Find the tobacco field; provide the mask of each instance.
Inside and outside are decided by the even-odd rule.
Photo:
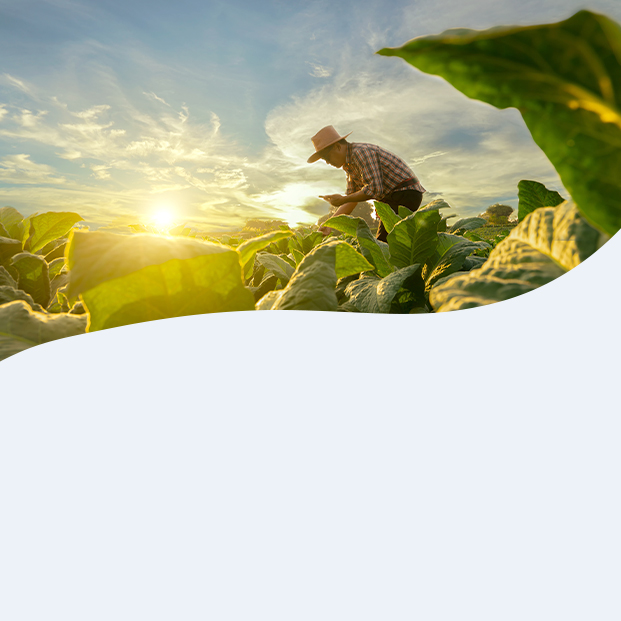
[[[78,213],[46,212],[25,217],[10,206],[0,209],[0,360],[47,341],[135,323],[203,313],[261,310],[298,310],[414,314],[468,309],[506,300],[543,286],[585,261],[621,228],[621,27],[604,16],[583,10],[564,22],[530,27],[512,27],[482,31],[456,30],[413,40],[399,48],[381,49],[378,54],[399,57],[421,71],[442,77],[466,95],[500,108],[517,107],[534,139],[556,169],[571,198],[567,200],[533,180],[521,180],[516,190],[519,199],[518,224],[505,238],[489,243],[472,232],[482,224],[481,218],[456,218],[446,201],[434,200],[413,213],[402,207],[396,215],[387,205],[376,203],[377,212],[389,233],[387,243],[377,242],[364,219],[342,215],[326,222],[335,233],[326,237],[314,227],[292,230],[287,227],[250,239],[222,243],[183,226],[167,235],[128,231],[127,235],[83,229]]]

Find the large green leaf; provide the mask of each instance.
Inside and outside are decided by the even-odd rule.
[[[238,257],[237,252],[228,247],[201,241],[191,238],[171,237],[149,234],[121,235],[102,231],[86,232],[73,230],[67,252],[67,261],[71,276],[67,294],[70,298],[109,280],[120,278],[145,267],[161,264],[173,259],[183,260],[207,254],[234,253]]]
[[[360,312],[369,313],[389,313],[394,299],[406,280],[419,272],[421,267],[418,263],[395,271],[384,278],[378,278],[374,276],[365,276],[358,279],[348,285],[345,290],[348,300],[345,306],[347,308],[351,306]]]
[[[536,209],[543,207],[554,207],[562,203],[564,200],[558,192],[552,190],[548,190],[544,185],[538,182],[530,180],[522,180],[518,182],[518,196],[519,200],[518,207],[518,220],[521,221],[530,213]]]
[[[68,258],[70,270],[70,283],[66,292],[69,298],[80,293],[90,316],[88,331],[92,331],[151,320],[205,313],[248,310],[254,309],[254,300],[251,292],[243,286],[238,252],[233,249],[184,237],[171,238],[154,235],[138,235],[126,236],[103,232],[75,232],[69,245]]]
[[[131,324],[167,318],[199,314],[235,311],[255,310],[254,297],[242,284],[239,259],[235,252],[209,254],[183,260],[171,260],[159,265],[149,266],[117,279],[107,281],[82,293],[81,297],[90,316],[88,332]]]
[[[0,360],[5,359],[30,347],[54,340],[84,333],[87,321],[85,316],[61,314],[54,315],[32,311],[29,305],[23,300],[11,302],[0,306]]]
[[[368,225],[364,219],[347,215],[339,215],[324,222],[324,226],[332,228],[344,233],[349,236],[356,237],[360,246],[362,255],[373,265],[380,277],[384,277],[391,273],[393,269],[383,252],[378,242],[371,232]]]
[[[11,266],[18,272],[19,276],[18,285],[20,289],[31,295],[35,302],[45,307],[49,304],[51,292],[48,266],[47,262],[40,256],[24,252],[13,256],[11,260]]]
[[[250,239],[240,245],[237,249],[240,259],[245,279],[251,278],[254,261],[254,258],[257,252],[261,251],[272,243],[289,237],[294,233],[291,231],[274,231],[261,236]]]
[[[390,206],[384,203],[377,201],[374,202],[377,215],[378,215],[387,232],[390,233],[393,229],[396,224],[401,220],[400,216],[394,212]]]
[[[607,17],[586,11],[581,11],[565,21],[541,26],[497,28],[485,31],[450,30],[440,35],[416,38],[400,48],[379,50],[379,54],[401,57],[422,71],[441,76],[469,97],[482,100],[500,108],[517,107],[521,113],[535,141],[543,150],[558,172],[565,186],[588,221],[608,234],[615,234],[621,227],[621,93],[621,28]]]
[[[16,289],[18,288],[18,283],[4,267],[0,266],[0,286],[7,286]]]
[[[8,261],[11,257],[21,252],[22,250],[22,243],[17,240],[12,238],[0,237],[0,263],[4,263]]]
[[[23,235],[23,231],[24,227],[23,222],[23,216],[15,209],[9,206],[0,208],[0,222],[11,238],[21,242]]]
[[[438,241],[437,227],[441,220],[438,210],[432,209],[424,211],[419,210],[406,218],[397,222],[387,237],[391,263],[397,267],[404,267],[417,263],[424,263],[434,254]]]
[[[363,255],[358,252],[349,244],[343,241],[330,242],[335,244],[335,271],[338,279],[345,278],[348,276],[371,270],[373,269],[373,265],[366,260]],[[315,248],[313,252],[317,251],[321,248],[332,244],[324,244]]]
[[[443,280],[430,290],[430,301],[434,309],[439,312],[471,308],[504,300],[523,294],[548,283],[573,268],[597,250],[603,240],[601,234],[584,220],[573,203],[566,202],[555,208],[540,208],[528,215],[491,253],[487,261],[478,269]]]
[[[47,212],[42,214],[34,215],[29,218],[30,227],[26,249],[34,253],[43,248],[51,242],[59,238],[65,237],[76,223],[84,219],[76,213],[68,212]]]
[[[337,280],[353,274],[372,269],[371,265],[352,246],[342,241],[334,241],[317,246],[309,254],[305,256],[287,285],[282,291],[272,291],[259,301],[257,310],[302,310],[337,311],[338,304],[335,291]]]
[[[425,280],[425,287],[427,291],[440,279],[460,270],[464,267],[465,259],[477,250],[486,249],[491,247],[485,242],[478,242],[472,241],[460,236],[443,233],[438,233],[438,244],[434,255],[425,266],[424,276]]]
[[[257,261],[265,268],[267,272],[277,277],[284,285],[290,280],[295,270],[290,264],[279,256],[267,252],[257,254]]]
[[[34,310],[44,312],[45,310],[42,306],[36,303],[31,296],[24,291],[10,286],[0,285],[0,306],[16,300],[23,300]]]

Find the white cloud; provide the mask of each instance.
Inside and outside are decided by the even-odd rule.
[[[49,165],[34,163],[27,154],[9,155],[0,161],[0,182],[20,185],[25,184],[53,184],[57,185],[66,183],[66,178],[57,175],[55,169]]]
[[[91,165],[91,169],[93,172],[93,176],[97,179],[106,180],[104,179],[109,179],[112,177],[108,171],[110,170],[110,166],[102,165]]]
[[[24,93],[30,96],[34,96],[34,92],[32,88],[23,81],[9,74],[5,73],[0,78],[0,82],[3,82],[11,87]]]
[[[516,110],[498,110],[486,104],[470,100],[439,78],[421,75],[407,67],[382,76],[370,73],[358,73],[354,78],[342,75],[303,98],[296,98],[272,111],[266,122],[266,130],[276,149],[285,156],[292,180],[325,178],[327,186],[334,180],[321,162],[308,166],[305,161],[313,151],[310,137],[325,125],[333,125],[342,134],[354,131],[348,140],[378,144],[397,154],[409,163],[429,193],[440,194],[462,214],[478,213],[489,204],[512,197],[517,201],[517,182],[522,178],[536,179],[552,187],[560,185],[559,177],[545,156],[532,140],[526,127]],[[345,175],[339,171],[342,192],[345,185]]]
[[[37,126],[48,113],[47,111],[40,111],[36,114],[33,114],[30,110],[22,109],[20,115],[15,117],[15,119],[22,127],[27,128],[33,128]]]
[[[154,93],[152,92],[143,92],[144,95],[148,98],[152,100],[157,101],[169,107],[172,107],[162,98],[161,98]]]
[[[320,64],[307,61],[307,62],[311,67],[312,71],[308,73],[314,77],[323,78],[327,78],[331,76],[333,72],[331,68],[324,66]]]

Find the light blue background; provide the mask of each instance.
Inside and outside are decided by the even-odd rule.
[[[369,316],[305,313],[247,313],[191,317],[144,324],[71,338],[28,350],[0,364],[3,392],[0,420],[0,584],[0,617],[11,621],[36,620],[339,620],[619,620],[621,611],[618,589],[621,577],[619,410],[618,263],[621,241],[618,236],[578,268],[538,291],[491,307],[432,316]]]

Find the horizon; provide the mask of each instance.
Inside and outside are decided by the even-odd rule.
[[[371,142],[396,153],[410,165],[427,190],[423,203],[443,197],[460,217],[477,215],[496,202],[517,208],[517,181],[533,179],[568,197],[555,170],[534,142],[517,109],[501,110],[466,97],[440,78],[424,74],[401,60],[374,54],[383,47],[397,47],[414,38],[461,26],[481,30],[497,26],[551,23],[568,18],[585,5],[575,0],[551,0],[518,7],[507,1],[484,0],[464,7],[455,0],[390,3],[390,8],[371,2],[330,4],[322,0],[305,3],[274,0],[258,7],[247,0],[202,4],[195,0],[124,3],[110,0],[103,6],[93,0],[25,0],[17,5],[0,1],[0,44],[5,61],[0,80],[0,206],[12,206],[25,215],[46,211],[77,211],[92,228],[121,228],[137,222],[149,224],[165,210],[174,222],[218,233],[241,229],[248,219],[284,220],[292,226],[313,224],[330,210],[319,194],[345,193],[345,174],[322,163],[306,164],[313,149],[310,137],[326,125],[332,125],[351,142]],[[621,22],[621,7],[616,0],[596,0],[587,7]]]

